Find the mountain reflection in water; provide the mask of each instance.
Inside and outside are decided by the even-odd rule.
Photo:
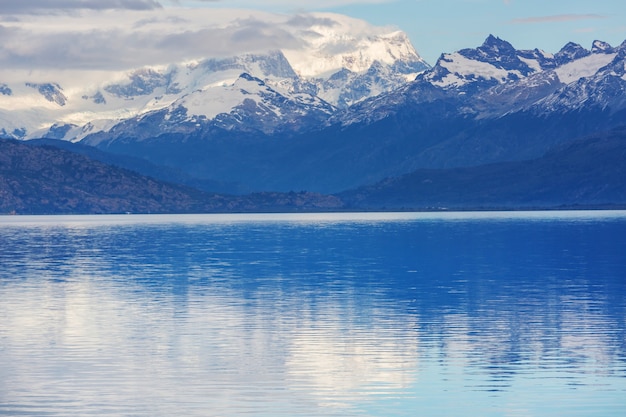
[[[422,214],[219,216],[28,218],[0,222],[0,415],[75,415],[198,416],[243,415],[336,416],[447,415],[619,415],[626,407],[626,245],[626,212],[603,213],[491,214]]]

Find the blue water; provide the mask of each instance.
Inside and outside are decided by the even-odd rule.
[[[0,416],[19,416],[626,416],[626,212],[611,212],[449,213],[270,215],[0,217]]]

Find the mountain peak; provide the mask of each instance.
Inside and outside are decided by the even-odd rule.
[[[561,50],[554,55],[555,60],[558,66],[563,65],[573,61],[584,57],[590,55],[591,52],[580,45],[576,43],[572,42],[568,42]]]
[[[594,53],[610,53],[614,52],[614,48],[608,43],[603,41],[598,40],[594,40],[592,46],[591,52]]]
[[[258,84],[260,86],[265,86],[265,83],[260,79],[251,75],[251,74],[244,72],[243,74],[242,72],[238,78],[238,80],[244,80],[254,82]]]
[[[458,52],[461,55],[472,60],[491,64],[499,68],[510,70],[516,69],[522,72],[527,72],[529,68],[517,57],[517,51],[510,43],[499,38],[493,35],[489,35],[481,46],[474,49],[463,49]]]
[[[476,88],[477,83],[483,86],[504,83],[520,79],[534,73],[537,67],[541,67],[538,56],[543,58],[543,54],[524,51],[518,51],[508,42],[490,34],[483,44],[476,48],[467,48],[451,54],[443,54],[433,69],[422,78],[438,86],[447,88],[452,87],[472,90]]]
[[[479,49],[486,51],[490,51],[498,53],[515,51],[515,48],[508,42],[500,38],[490,34],[486,39],[482,45]]]
[[[346,69],[354,73],[365,73],[375,61],[391,66],[400,61],[421,64],[420,72],[430,68],[416,51],[405,32],[394,30],[390,31],[385,28],[369,29],[365,31],[358,27],[352,19],[340,18],[331,14],[314,14],[318,17],[325,17],[331,19],[336,24],[323,26],[313,25],[305,30],[301,30],[300,35],[303,47],[296,49],[284,49],[283,52],[298,75],[305,79],[326,79],[342,69]]]

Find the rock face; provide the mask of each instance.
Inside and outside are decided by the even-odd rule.
[[[54,83],[36,84],[38,83],[26,83],[26,86],[36,89],[46,100],[59,106],[65,106],[67,101],[67,97],[63,94],[62,89],[58,84]]]

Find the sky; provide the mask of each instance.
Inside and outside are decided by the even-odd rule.
[[[558,52],[567,42],[573,41],[587,48],[597,39],[606,41],[616,46],[626,40],[626,1],[619,0],[415,0],[401,0],[370,4],[355,4],[342,6],[334,11],[367,20],[373,24],[395,24],[407,33],[418,51],[431,65],[444,52],[449,53],[465,48],[479,46],[488,35],[492,34],[510,42],[518,49],[531,49],[538,48],[550,53]]]
[[[224,54],[246,50],[255,51],[265,48],[298,47],[292,28],[310,12],[333,12],[364,20],[373,25],[399,29],[407,33],[417,51],[432,66],[441,54],[479,46],[490,33],[510,42],[518,49],[540,49],[553,54],[571,40],[589,49],[594,39],[604,40],[615,46],[626,40],[626,0],[307,0],[298,2],[281,0],[0,0],[0,59],[4,67],[38,68],[44,66],[62,66],[72,62],[78,65],[97,67],[120,67],[136,65],[140,57],[149,64],[166,59],[178,60],[191,57],[191,49],[197,54]]]
[[[518,49],[531,49],[538,48],[550,53],[555,53],[570,41],[578,43],[587,48],[597,39],[605,41],[615,46],[626,40],[626,1],[622,0],[400,0],[351,0],[275,1],[182,1],[178,3],[194,7],[243,7],[291,14],[296,11],[329,11],[363,19],[372,24],[394,26],[406,32],[420,55],[432,66],[442,53],[454,52],[460,49],[479,46],[490,33],[510,42]]]

